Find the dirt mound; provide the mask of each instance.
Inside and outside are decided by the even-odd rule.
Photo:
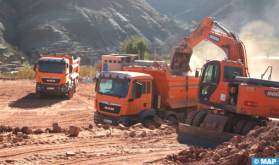
[[[233,138],[228,142],[225,142],[223,145],[217,146],[215,150],[199,148],[195,148],[192,146],[174,155],[169,155],[164,159],[159,162],[166,164],[171,163],[177,162],[176,163],[202,164],[221,164],[250,165],[251,163],[251,158],[279,158],[279,143],[278,139],[279,127],[277,126],[273,126],[271,127],[257,127],[249,132],[246,136],[242,136],[238,135]]]

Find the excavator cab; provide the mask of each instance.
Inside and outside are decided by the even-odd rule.
[[[233,81],[236,76],[243,76],[244,74],[244,67],[242,63],[234,61],[224,60],[214,60],[207,62],[202,70],[203,72],[200,82],[198,93],[198,97],[200,101],[209,106],[213,106],[214,103],[222,104],[226,105],[227,103],[226,101],[228,97],[227,95],[228,87],[229,89],[229,84]]]

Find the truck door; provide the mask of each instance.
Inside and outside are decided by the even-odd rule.
[[[136,115],[140,113],[143,109],[147,109],[147,103],[148,105],[147,98],[147,89],[146,91],[147,82],[145,81],[138,80],[136,81],[142,85],[142,87],[141,94],[142,92],[141,98],[134,99],[130,103],[130,115]],[[132,96],[134,98],[135,94],[135,91],[133,87]]]
[[[220,79],[220,63],[215,61],[207,63],[204,69],[204,73],[201,80],[200,85],[199,95],[200,99],[209,101],[212,94],[213,94],[217,87],[219,83]]]

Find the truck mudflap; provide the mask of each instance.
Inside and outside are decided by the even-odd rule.
[[[232,138],[238,134],[235,134],[224,132],[221,133],[217,131],[199,127],[193,126],[187,125],[189,124],[184,124],[180,123],[179,126],[179,133],[177,139],[180,143],[181,142],[189,144],[197,145],[201,146],[205,148],[215,148],[219,145],[221,145],[225,142],[227,142]]]

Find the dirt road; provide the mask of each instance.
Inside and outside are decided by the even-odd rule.
[[[0,164],[6,163],[21,164],[140,164],[149,163],[154,160],[167,156],[165,155],[176,153],[188,147],[187,145],[178,143],[176,140],[177,135],[174,128],[169,126],[159,129],[151,130],[144,128],[131,128],[128,130],[122,130],[114,128],[106,129],[102,128],[98,128],[94,125],[93,118],[94,110],[93,106],[95,97],[94,88],[94,84],[90,83],[86,84],[80,83],[78,91],[71,100],[66,100],[62,97],[48,97],[39,100],[35,98],[35,80],[30,80],[8,81],[0,80],[0,112],[1,116],[0,125],[15,127],[20,127],[27,126],[33,130],[40,128],[44,130],[47,128],[52,128],[52,123],[57,122],[63,128],[67,129],[71,125],[83,128],[78,137],[71,137],[64,133],[50,133],[34,134],[28,135],[28,138],[21,142],[13,143],[12,137],[0,143]],[[141,132],[146,132],[147,136],[141,136]],[[135,137],[130,137],[131,132],[135,133]],[[88,128],[89,124],[93,125],[92,129]],[[65,152],[73,152],[67,156]]]

